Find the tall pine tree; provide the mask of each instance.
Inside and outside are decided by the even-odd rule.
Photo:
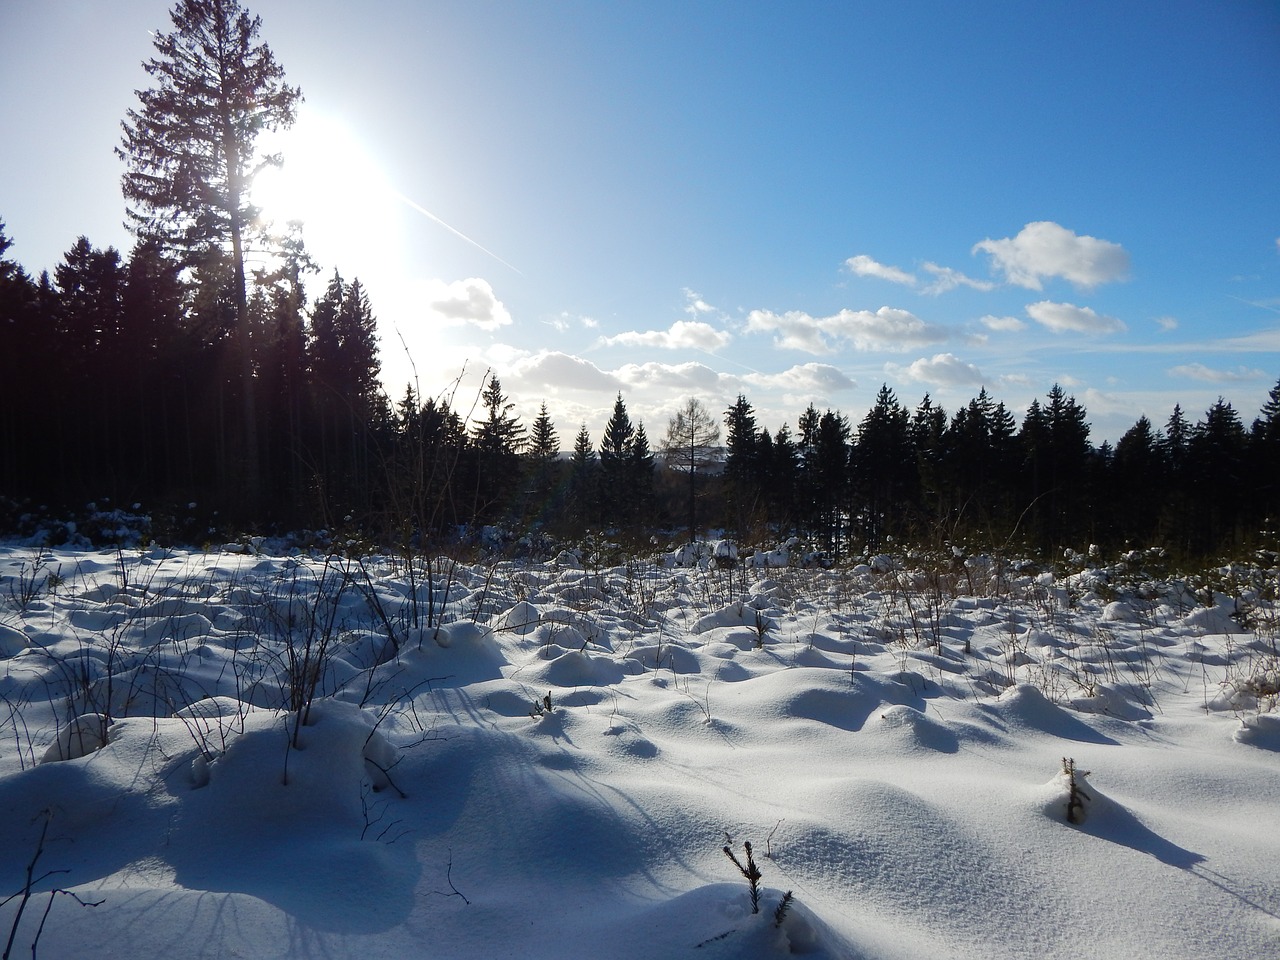
[[[257,211],[249,199],[254,176],[263,166],[279,162],[277,157],[263,156],[257,147],[260,134],[291,126],[302,94],[285,83],[283,71],[266,45],[257,41],[262,21],[241,8],[237,0],[180,0],[170,13],[174,30],[153,37],[157,56],[142,64],[156,86],[137,92],[140,107],[128,110],[118,154],[128,165],[122,186],[134,232],[181,253],[189,266],[202,261],[212,247],[229,253],[231,297],[235,310],[238,345],[246,492],[254,508],[260,484],[257,414],[245,258],[249,244],[266,240],[256,235]]]

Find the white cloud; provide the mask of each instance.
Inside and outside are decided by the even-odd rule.
[[[1026,329],[1026,324],[1017,317],[1007,316],[998,317],[993,315],[985,315],[978,321],[989,329],[1002,332],[1017,332]]]
[[[1195,380],[1203,382],[1214,383],[1248,382],[1262,379],[1267,376],[1263,370],[1246,367],[1242,365],[1233,370],[1215,370],[1195,361],[1195,363],[1176,366],[1166,371],[1170,376]]]
[[[612,337],[602,338],[601,344],[609,346],[644,346],[665,349],[694,349],[711,352],[722,349],[732,341],[731,335],[704,322],[702,321],[675,321],[667,331],[628,331]]]
[[[921,358],[904,367],[896,364],[886,364],[886,372],[902,380],[920,382],[939,387],[960,386],[981,386],[986,380],[979,368],[972,364],[964,361],[949,353],[942,353],[927,359]]]
[[[687,302],[685,308],[685,312],[696,317],[700,315],[718,312],[716,308],[703,300],[699,294],[688,288],[684,288],[683,292]]]
[[[817,355],[833,353],[835,348],[823,334],[820,320],[800,311],[790,311],[782,316],[769,311],[753,310],[748,315],[746,329],[747,333],[760,332],[776,332],[775,345],[781,348],[799,350]]]
[[[976,280],[955,269],[938,265],[930,262],[923,263],[923,269],[934,276],[935,280],[923,288],[923,293],[934,294],[943,293],[961,286],[965,286],[981,291],[990,291],[996,286],[993,282]]]
[[[1079,288],[1089,290],[1102,283],[1126,279],[1130,266],[1129,254],[1119,244],[1089,236],[1081,236],[1053,222],[1041,221],[1027,224],[1016,237],[997,240],[987,239],[974,245],[972,253],[985,252],[992,257],[993,267],[1001,272],[1009,283],[1036,290],[1042,289],[1042,280],[1057,277],[1066,279]]]
[[[1026,311],[1031,318],[1054,333],[1075,332],[1089,334],[1110,334],[1124,331],[1126,327],[1120,319],[1098,314],[1089,307],[1080,307],[1067,303],[1057,303],[1049,301],[1041,301],[1027,306]]]
[[[887,281],[906,286],[914,286],[918,280],[915,276],[899,268],[879,263],[869,256],[860,254],[846,260],[845,264],[851,272],[858,276],[879,278]]]
[[[565,332],[571,329],[575,324],[587,329],[594,329],[598,327],[598,321],[588,316],[582,315],[575,316],[566,311],[563,311],[546,322],[558,332]]]
[[[622,388],[623,382],[616,375],[602,370],[587,360],[555,351],[545,351],[519,359],[511,364],[509,376],[503,377],[505,388],[509,379],[511,388],[518,386],[524,391],[535,394],[547,389],[553,392],[568,390],[581,390],[612,394]]]
[[[429,317],[449,325],[459,325],[470,324],[488,332],[512,324],[512,318],[506,307],[496,296],[488,281],[480,278],[469,278],[449,283],[439,279],[431,279],[426,282],[426,300]]]
[[[1156,317],[1155,322],[1162,332],[1168,332],[1177,329],[1179,325],[1179,321],[1174,317],[1166,315],[1167,316]]]
[[[743,377],[744,381],[763,390],[777,389],[787,391],[792,394],[816,395],[826,395],[855,388],[856,383],[836,367],[820,363],[807,363],[793,366],[776,374],[753,373]]]
[[[629,387],[636,389],[658,388],[683,392],[716,392],[719,388],[723,376],[706,365],[695,362],[688,362],[674,365],[652,362],[643,364],[627,364],[614,371],[619,380]]]
[[[839,343],[844,342],[861,351],[880,350],[903,351],[922,344],[938,342],[948,339],[949,331],[939,325],[929,324],[907,311],[885,306],[874,312],[843,310],[831,316],[817,318],[800,311],[790,311],[781,315],[768,311],[754,310],[748,316],[746,330],[750,332],[772,332],[778,335],[774,341],[779,347],[799,350],[817,355],[833,353]]]

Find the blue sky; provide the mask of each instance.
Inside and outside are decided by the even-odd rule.
[[[860,419],[884,382],[911,408],[928,392],[951,411],[985,387],[1018,413],[1058,381],[1086,406],[1097,442],[1117,439],[1142,413],[1162,425],[1176,401],[1195,419],[1221,394],[1250,422],[1280,375],[1280,5],[1270,1],[1142,3],[372,2],[257,2],[265,39],[307,101],[285,149],[287,180],[263,201],[306,217],[308,242],[321,264],[367,284],[381,327],[389,392],[396,397],[415,370],[424,394],[444,392],[466,367],[456,402],[468,407],[485,369],[493,369],[527,418],[545,399],[567,447],[583,421],[596,439],[618,391],[655,440],[682,399],[693,394],[720,412],[743,392],[771,430],[815,403]],[[0,117],[6,130],[0,208],[18,260],[33,272],[53,267],[78,236],[128,249],[114,145],[152,49],[147,31],[170,26],[165,1],[11,0],[0,7]]]

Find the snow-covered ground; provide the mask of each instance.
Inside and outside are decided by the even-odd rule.
[[[1193,595],[1178,585],[1083,571],[1071,577],[999,569],[981,558],[908,573],[886,560],[854,569],[578,564],[468,566],[437,562],[409,576],[403,562],[170,551],[69,551],[0,547],[0,897],[0,941],[43,958],[195,957],[438,958],[857,958],[1263,958],[1280,956],[1280,723],[1274,606],[1258,596]],[[759,875],[759,913],[752,913],[747,842]],[[1078,808],[1068,811],[1072,790],[1063,760],[1074,761]]]

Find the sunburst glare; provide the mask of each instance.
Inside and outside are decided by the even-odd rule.
[[[266,151],[282,155],[282,166],[263,168],[254,179],[251,196],[254,204],[261,208],[263,218],[278,228],[291,221],[301,221],[307,246],[322,262],[347,263],[358,250],[368,254],[370,246],[383,249],[397,242],[403,205],[382,169],[356,134],[340,120],[303,109],[293,127],[263,140]]]

